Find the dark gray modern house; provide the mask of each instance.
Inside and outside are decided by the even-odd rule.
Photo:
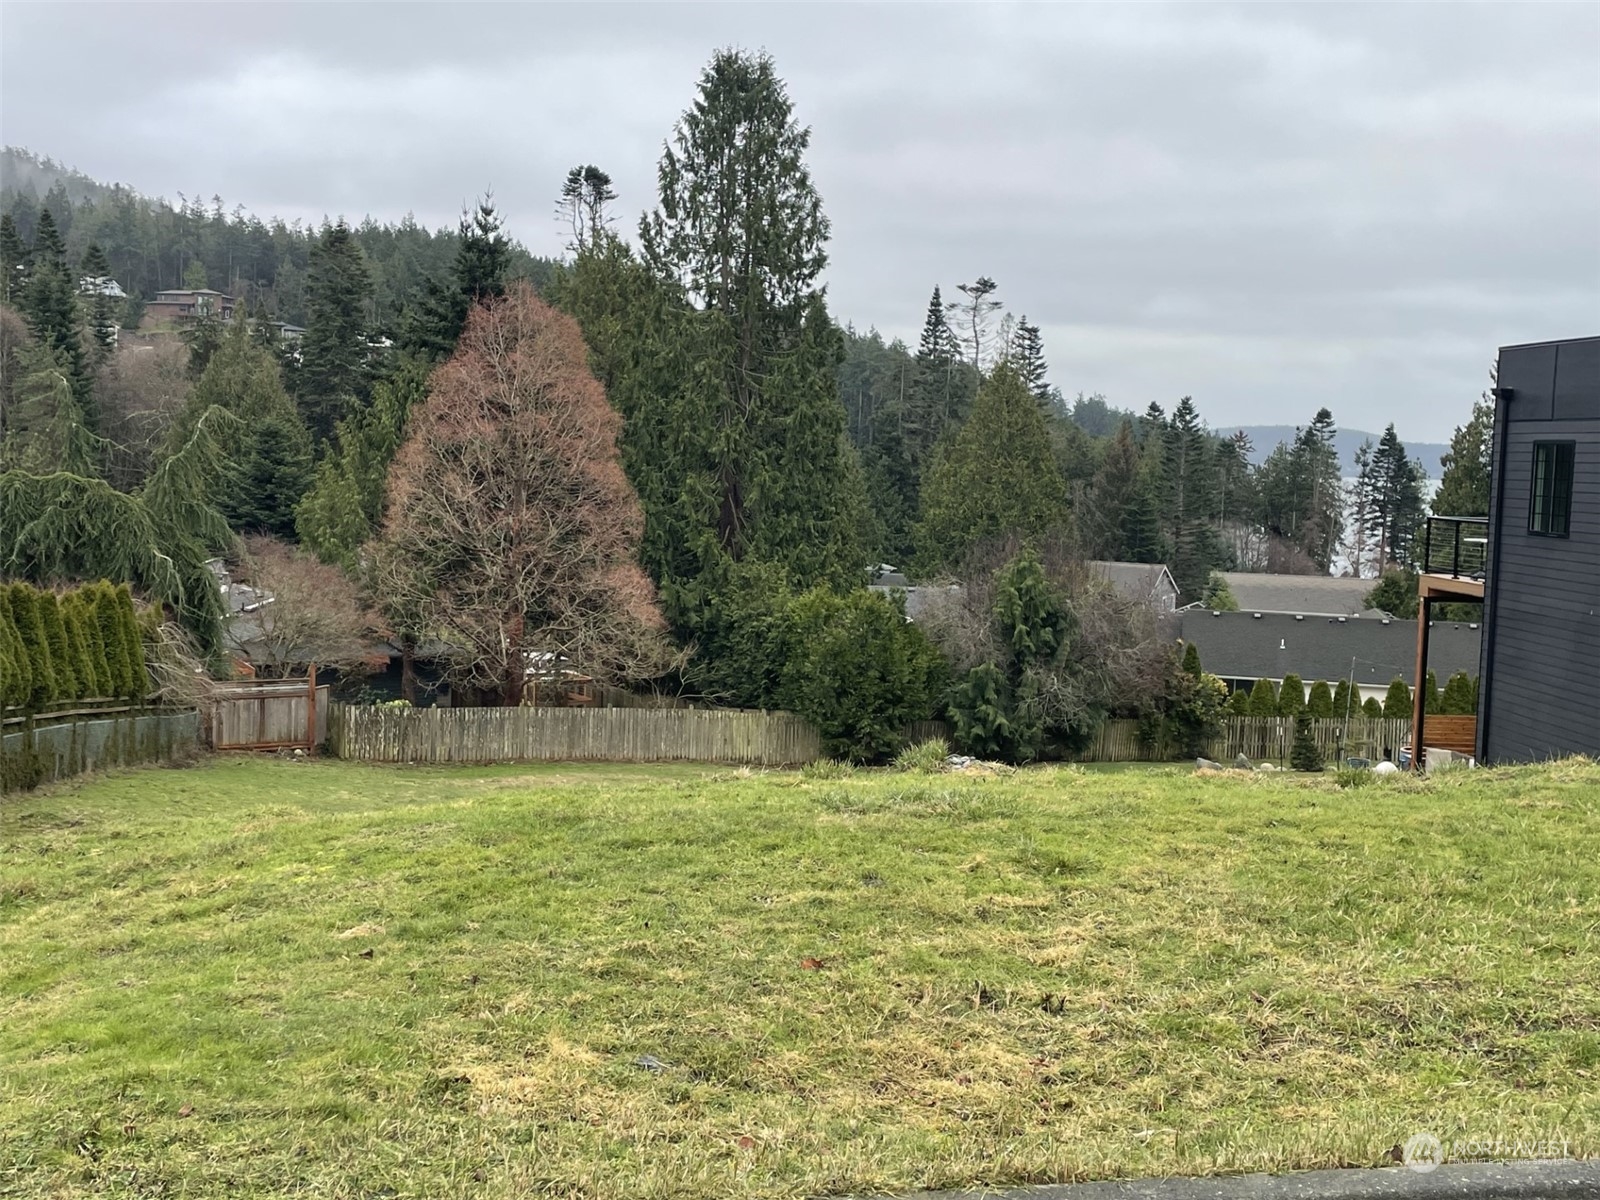
[[[1600,755],[1600,337],[1503,347],[1499,356],[1491,466],[1490,512],[1486,523],[1433,517],[1430,521],[1420,586],[1418,658],[1426,656],[1429,603],[1482,597],[1484,603],[1480,657],[1480,702],[1476,730],[1476,758],[1485,763],[1533,761],[1571,754]]]

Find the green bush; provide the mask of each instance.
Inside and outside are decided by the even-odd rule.
[[[909,773],[932,774],[940,772],[945,766],[951,750],[945,739],[935,737],[907,746],[894,758],[893,765],[896,770]]]
[[[1390,685],[1382,707],[1382,717],[1394,719],[1410,719],[1413,715],[1411,690],[1401,677],[1396,676]]]
[[[1438,711],[1443,714],[1458,715],[1474,715],[1476,711],[1476,693],[1475,680],[1464,672],[1458,671],[1449,678],[1443,690]]]
[[[32,673],[30,656],[12,617],[9,587],[0,585],[0,707],[25,708],[30,698]]]
[[[120,625],[128,656],[131,676],[126,696],[132,700],[143,700],[149,693],[149,679],[146,666],[142,635],[140,631],[129,586],[125,582],[116,588],[116,601]]]
[[[1277,695],[1271,680],[1258,678],[1250,694],[1250,715],[1254,717],[1274,717],[1278,715]]]
[[[51,662],[51,702],[67,702],[80,695],[74,652],[68,641],[58,599],[52,590],[38,590],[34,598],[41,626],[49,646]]]
[[[1203,674],[1200,656],[1196,645],[1190,641],[1185,648],[1182,661],[1182,670],[1192,677],[1198,679]]]
[[[109,686],[108,697],[126,697],[133,689],[133,671],[116,591],[110,583],[101,580],[89,589],[106,656]]]
[[[1333,715],[1342,719],[1348,715],[1360,715],[1360,710],[1359,698],[1352,704],[1352,690],[1348,679],[1340,679],[1334,690],[1332,701]]]
[[[1282,717],[1296,717],[1304,713],[1306,708],[1306,695],[1303,680],[1296,674],[1290,673],[1285,676],[1279,689],[1278,702],[1278,715]]]
[[[1307,715],[1319,718],[1328,718],[1336,715],[1332,689],[1326,681],[1318,681],[1311,687],[1307,703]]]
[[[80,622],[95,686],[92,694],[96,697],[111,697],[115,695],[103,637],[94,600],[94,590],[92,586],[78,589],[72,596],[77,617]]]
[[[9,591],[12,617],[29,660],[30,687],[24,706],[31,710],[37,710],[52,703],[56,697],[55,672],[51,657],[51,648],[39,612],[38,593],[27,584],[18,582],[11,585]]]
[[[1424,714],[1436,714],[1441,712],[1441,696],[1435,670],[1429,669],[1426,673],[1424,695]]]
[[[1241,687],[1231,693],[1228,702],[1228,709],[1234,716],[1250,716],[1251,696],[1249,692]]]
[[[1324,756],[1313,736],[1311,719],[1303,716],[1295,720],[1295,728],[1290,757],[1290,765],[1295,771],[1310,772],[1321,772],[1325,767]]]
[[[1385,716],[1384,708],[1381,702],[1375,697],[1369,697],[1362,702],[1361,711],[1367,718],[1378,719]]]

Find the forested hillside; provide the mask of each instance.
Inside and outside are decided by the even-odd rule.
[[[487,195],[451,230],[337,221],[310,228],[190,199],[169,205],[8,149],[0,212],[0,573],[44,585],[105,578],[168,610],[213,671],[229,669],[210,558],[285,564],[304,580],[328,570],[345,583],[302,587],[301,594],[359,596],[362,612],[317,624],[272,669],[311,657],[328,628],[358,628],[435,658],[466,693],[514,704],[526,662],[569,662],[602,679],[809,713],[842,752],[879,755],[905,721],[941,711],[999,753],[1029,758],[1082,737],[1110,710],[1177,720],[1198,685],[1079,569],[1086,558],[1170,563],[1184,600],[1226,605],[1219,569],[1325,572],[1344,562],[1369,575],[1408,566],[1423,509],[1422,470],[1391,427],[1358,451],[1358,484],[1345,488],[1334,413],[1320,408],[1273,448],[1213,432],[1188,395],[1124,411],[1100,395],[1065,399],[1049,382],[1043,332],[995,279],[907,281],[907,296],[927,296],[915,347],[856,330],[826,307],[829,222],[805,161],[811,136],[768,56],[718,53],[665,145],[655,206],[628,229],[603,168],[582,163],[550,188],[573,234],[566,262],[536,260],[508,235]],[[965,581],[966,617],[922,630],[862,586],[883,562],[921,578]],[[1442,494],[1459,507],[1486,497],[1487,411],[1480,405],[1453,441]],[[230,312],[206,302],[155,324],[140,317],[158,290],[210,288],[237,298]],[[244,555],[240,538],[276,539],[279,551]]]

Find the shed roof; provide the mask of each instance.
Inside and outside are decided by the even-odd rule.
[[[1174,594],[1178,590],[1168,568],[1163,564],[1092,560],[1087,564],[1101,573],[1120,592],[1132,599],[1147,600],[1156,593],[1164,581],[1169,584]]]
[[[1357,616],[1366,609],[1365,598],[1376,585],[1376,580],[1329,576],[1224,572],[1223,577],[1242,611],[1251,612],[1338,616]]]

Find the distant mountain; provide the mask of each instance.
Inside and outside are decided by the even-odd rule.
[[[1253,445],[1252,462],[1259,466],[1279,443],[1292,443],[1297,427],[1289,425],[1247,425],[1243,426],[1218,426],[1213,431],[1225,438],[1240,429],[1250,437]],[[1342,428],[1337,431],[1335,445],[1340,456],[1343,476],[1352,477],[1356,474],[1355,452],[1364,441],[1371,440],[1375,446],[1382,434]],[[1448,451],[1448,444],[1413,442],[1403,439],[1407,453],[1412,459],[1421,463],[1430,478],[1438,479],[1442,473],[1441,456]]]

